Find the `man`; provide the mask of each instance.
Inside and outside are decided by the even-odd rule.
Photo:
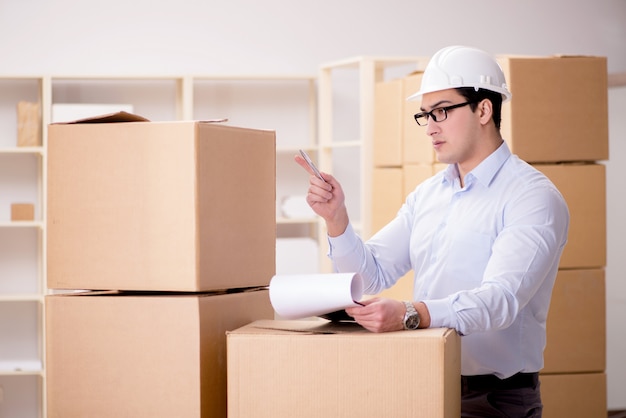
[[[565,201],[553,184],[541,173],[512,154],[500,134],[501,104],[511,98],[501,68],[489,54],[474,48],[454,46],[442,49],[433,56],[424,72],[421,87],[409,100],[421,99],[421,112],[415,115],[415,121],[426,129],[439,162],[450,164],[446,169],[420,184],[408,197],[395,218],[365,243],[355,233],[350,224],[341,185],[331,174],[322,173],[326,183],[315,177],[302,158],[297,156],[295,160],[311,174],[307,202],[326,222],[330,249],[329,254],[337,271],[356,271],[362,275],[368,295],[390,287],[409,270],[415,271],[413,301],[399,301],[383,298],[374,298],[365,302],[365,307],[348,308],[348,314],[368,330],[380,332],[431,327],[453,327],[462,337],[462,417],[540,417],[542,409],[537,372],[543,367],[546,318],[560,257],[567,239],[569,215]]]

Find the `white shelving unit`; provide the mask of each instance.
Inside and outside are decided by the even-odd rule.
[[[416,56],[412,57],[356,57],[324,64],[319,69],[319,154],[321,170],[332,173],[342,183],[346,196],[346,203],[351,221],[358,233],[365,239],[371,237],[371,208],[372,196],[371,192],[373,161],[372,156],[373,151],[375,87],[377,82],[406,75],[416,70],[423,69],[429,58]],[[327,246],[323,224],[319,232],[321,250]],[[331,267],[326,257],[322,256],[319,261],[324,271],[330,271]]]
[[[28,77],[0,75],[0,416],[15,417],[46,417],[44,299],[48,291],[46,285],[46,162],[47,126],[52,120],[52,105],[58,103],[87,104],[131,104],[134,112],[153,121],[227,119],[229,124],[244,127],[275,130],[277,135],[277,238],[309,238],[317,242],[317,220],[314,216],[284,217],[279,204],[284,198],[306,193],[308,177],[292,160],[298,149],[304,148],[317,159],[317,77],[309,75],[250,75],[139,76],[81,75]],[[19,101],[39,102],[41,106],[42,145],[37,147],[17,147],[17,105]],[[35,204],[35,221],[10,222],[10,204],[14,202],[30,202]]]
[[[45,359],[44,345],[43,298],[45,291],[45,180],[45,138],[41,146],[17,147],[17,102],[22,101],[44,103],[49,99],[46,80],[40,77],[0,76],[0,416],[15,417],[37,417],[45,415],[44,400]],[[35,206],[34,221],[11,221],[11,203],[29,203]]]

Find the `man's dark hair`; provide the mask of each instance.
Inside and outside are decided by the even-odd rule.
[[[484,99],[487,99],[491,101],[493,109],[493,120],[498,131],[500,130],[501,120],[502,96],[501,94],[490,90],[482,89],[475,90],[473,87],[462,87],[456,89],[466,100],[472,103],[470,106],[472,111],[476,110],[478,103]]]

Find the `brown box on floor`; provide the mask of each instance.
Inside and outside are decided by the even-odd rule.
[[[47,215],[48,287],[55,289],[190,291],[205,291],[267,285],[275,272],[275,132],[232,127],[217,123],[187,121],[175,122],[135,122],[120,123],[84,123],[54,124],[49,126]]]
[[[607,417],[607,386],[605,373],[583,373],[579,374],[540,375],[542,401],[544,406],[542,418],[602,418]]]
[[[247,292],[215,295],[195,293],[172,294],[101,292],[82,294],[54,295],[46,297],[46,364],[47,408],[49,418],[111,417],[156,418],[184,417],[189,418],[226,417],[226,331],[233,330],[255,320],[274,317],[267,289]]]
[[[227,337],[228,355],[228,414],[230,418],[248,417],[265,418],[285,417],[304,418],[363,416],[373,417],[410,416],[434,417],[460,417],[460,337],[451,329],[432,329],[410,332],[372,333],[355,324],[335,324],[324,321],[257,321],[249,325],[229,333]]]

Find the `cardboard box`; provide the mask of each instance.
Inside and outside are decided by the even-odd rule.
[[[228,360],[228,414],[229,418],[250,417],[262,418],[289,417],[299,418],[340,417],[460,417],[460,337],[451,329],[434,329],[385,333],[371,333],[355,324],[335,324],[324,321],[257,321],[227,334]]]
[[[394,218],[408,195],[422,182],[434,175],[440,170],[445,169],[446,164],[419,164],[407,163],[398,167],[374,167],[372,174],[372,231],[376,232]]]
[[[540,375],[542,401],[544,406],[543,413],[543,418],[602,418],[607,417],[607,386],[605,373],[586,373],[584,374],[572,374]]]
[[[569,373],[602,372],[606,369],[606,331],[605,274],[603,269],[573,269],[571,270],[559,270],[552,294],[552,298],[546,326],[547,338],[547,344],[544,354],[545,365],[540,373]]]
[[[375,86],[374,119],[374,125],[373,146],[374,150],[372,158],[375,167],[389,167],[401,165],[402,161],[402,129],[403,123],[402,121],[404,105],[400,98],[403,91],[403,79],[394,79],[394,80],[378,82]]]
[[[570,224],[567,244],[562,255],[559,266],[561,268],[589,268],[602,267],[606,265],[607,240],[606,223],[606,167],[601,164],[534,164],[533,166],[542,172],[554,183],[566,200],[570,214]]]
[[[169,417],[202,418],[226,416],[226,331],[233,330],[257,319],[274,317],[266,289],[254,291],[216,295],[193,293],[169,294],[103,292],[46,296],[46,360],[47,409],[49,418],[118,417],[148,418]]]
[[[383,227],[395,217],[405,198],[403,191],[403,170],[399,167],[390,167],[380,168],[373,168],[372,177],[373,188],[372,197],[372,231],[376,232]]]
[[[17,105],[17,147],[34,147],[42,145],[41,110],[41,105],[37,102],[20,101]]]
[[[427,128],[423,126],[419,126],[414,119],[414,115],[421,111],[421,100],[407,101],[406,99],[420,89],[423,72],[416,72],[404,78],[403,92],[401,99],[404,104],[403,127],[403,162],[406,164],[432,164],[438,162],[437,158],[432,145],[432,139],[426,134]]]
[[[526,57],[503,56],[498,58],[505,74],[508,86],[513,96],[511,101],[503,105],[501,133],[513,152],[524,160],[533,163],[542,162],[591,161],[607,160],[609,156],[608,141],[608,116],[607,57],[579,56]]]
[[[232,127],[218,123],[183,121],[179,122],[146,122],[55,124],[49,126],[48,163],[48,202],[47,211],[48,287],[62,289],[189,291],[205,291],[267,285],[275,272],[275,241],[276,235],[275,200],[275,132]]]
[[[391,288],[385,289],[375,296],[379,297],[388,298],[398,300],[413,300],[414,280],[414,272],[412,269],[400,278],[398,280]]]
[[[439,172],[447,168],[448,164],[440,163],[427,164],[417,163],[405,163],[403,167],[404,177],[404,192],[405,198],[409,194],[414,191],[417,186],[424,181]]]
[[[418,90],[421,83],[422,72],[416,72],[404,78],[378,82],[375,87],[373,153],[374,167],[397,167],[407,163],[433,164],[436,160],[430,139],[426,134],[426,128],[418,126],[414,119],[414,114],[420,112],[420,101],[407,101],[406,98]]]
[[[11,205],[11,221],[34,221],[34,205],[29,203],[15,203]]]

